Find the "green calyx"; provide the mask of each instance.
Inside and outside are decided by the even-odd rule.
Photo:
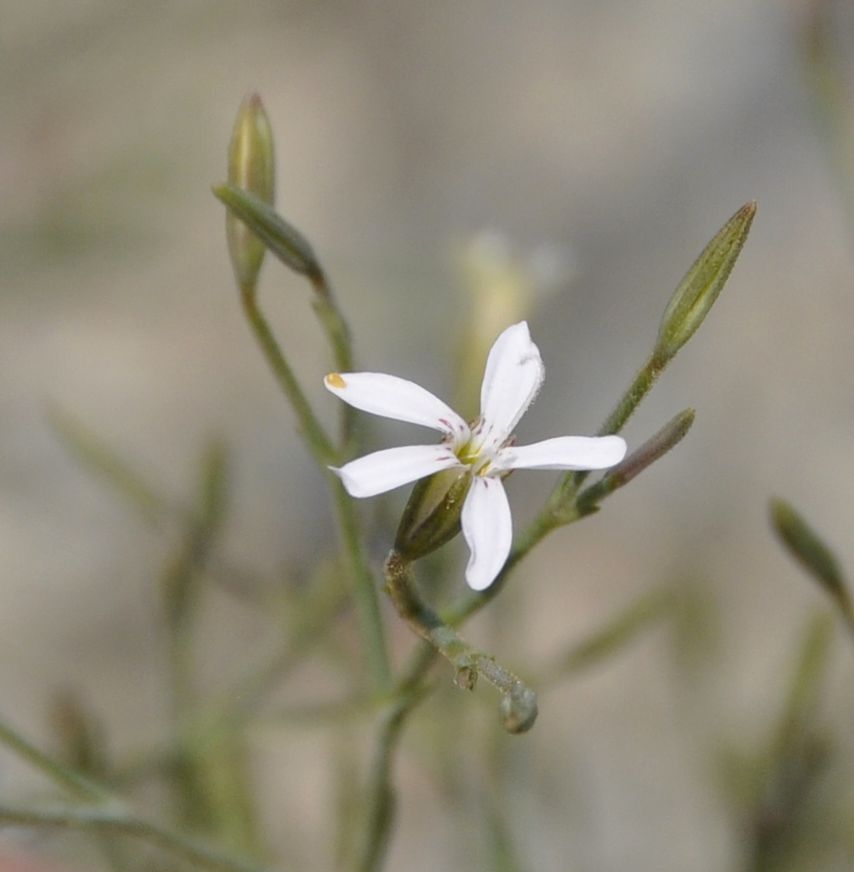
[[[463,502],[471,484],[471,471],[466,468],[453,468],[435,474],[418,482],[415,486],[405,508],[397,531],[394,548],[401,557],[408,561],[414,561],[434,551],[455,537],[460,529],[460,518]]]

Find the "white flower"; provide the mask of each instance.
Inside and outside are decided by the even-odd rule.
[[[545,374],[538,347],[532,342],[526,321],[505,329],[490,349],[481,389],[481,415],[472,426],[433,394],[408,380],[381,373],[333,373],[326,376],[325,387],[351,406],[370,413],[435,429],[444,435],[440,444],[401,447],[378,451],[334,469],[350,495],[361,498],[376,495],[449,468],[468,467],[473,478],[461,512],[462,532],[471,552],[465,580],[473,590],[484,590],[493,582],[507,559],[512,541],[512,519],[502,479],[512,469],[594,470],[614,466],[625,456],[626,444],[620,436],[589,437],[561,436],[525,446],[514,446],[511,439],[514,428],[537,394]]]

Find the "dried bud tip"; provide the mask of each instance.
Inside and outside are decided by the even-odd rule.
[[[502,724],[505,730],[512,734],[520,734],[528,731],[533,727],[538,715],[537,697],[535,692],[527,687],[519,686],[512,691],[504,695],[500,704],[500,715]]]

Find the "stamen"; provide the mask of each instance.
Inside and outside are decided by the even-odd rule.
[[[330,373],[325,378],[326,383],[331,387],[339,389],[343,389],[347,387],[347,383],[340,373]]]

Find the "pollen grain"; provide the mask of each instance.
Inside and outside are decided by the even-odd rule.
[[[329,373],[325,379],[326,383],[331,387],[342,389],[347,387],[347,383],[340,373]]]

